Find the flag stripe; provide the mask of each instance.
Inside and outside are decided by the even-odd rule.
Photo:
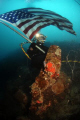
[[[74,30],[73,29],[73,24],[67,19],[56,13],[49,10],[45,10],[41,8],[24,8],[22,9],[14,10],[1,15],[0,16],[0,20],[2,20],[12,24],[13,26],[14,24],[16,28],[17,26],[25,35],[31,39],[32,39],[35,34],[36,33],[42,28],[47,27],[45,26],[53,25],[57,27],[61,30],[66,30],[66,31],[75,35],[76,34]]]
[[[46,26],[49,26],[51,23],[48,22],[48,23],[46,22],[42,24],[38,24],[38,26],[35,26],[35,31],[34,30],[32,30],[34,28],[30,29],[32,31],[32,34],[30,34],[28,33],[29,36],[30,36],[30,39],[32,39],[35,34],[36,33],[42,28],[46,27]],[[73,30],[71,31],[71,29],[69,28],[67,29],[67,27],[66,27],[66,31],[67,31],[73,34],[76,33]],[[56,22],[52,22],[53,25],[58,27],[57,25]],[[61,27],[61,30],[64,30],[64,27]],[[60,28],[59,28],[60,29]],[[29,32],[29,31],[28,32]],[[31,32],[30,33],[31,33]]]
[[[23,25],[23,24],[18,25],[19,29],[21,27],[21,29],[23,29],[23,31],[26,35],[27,33],[32,28],[37,24],[41,25],[40,23],[47,24],[48,21],[48,25],[51,25],[51,24],[54,25],[55,22],[55,26],[57,26],[60,29],[62,30],[65,27],[65,28],[69,28],[70,29],[70,26],[67,26],[63,24],[63,25],[62,24],[58,26],[57,22],[55,21],[53,22],[53,20],[43,19],[43,20],[36,20],[36,21],[34,20],[34,21],[29,20],[29,21],[25,21],[25,23],[28,23],[28,24],[25,24]],[[27,28],[25,29],[25,25]],[[22,27],[24,27],[22,28]],[[29,22],[29,23],[28,22]],[[44,23],[45,22],[45,23]],[[23,28],[24,28],[24,29]],[[67,29],[66,30],[67,30]]]
[[[34,30],[30,36],[30,39],[32,39],[35,34],[42,28],[46,27],[47,26],[51,24],[48,23],[46,24],[41,25],[38,27],[37,28],[35,31]],[[55,24],[55,23],[54,22],[54,24]]]
[[[37,15],[45,16],[49,17],[48,16],[55,18],[63,19],[61,20],[69,23],[71,23],[69,20],[56,13],[49,10],[44,10],[40,8],[35,9],[31,8],[33,9],[29,8],[28,12],[29,10],[29,14],[30,13]]]
[[[62,16],[56,13],[49,10],[45,10],[40,8],[33,9],[35,8],[30,8],[28,9],[29,13],[31,13],[35,14],[36,12],[36,16],[37,15],[41,14],[39,15],[44,14],[44,15],[46,14],[49,15],[47,14],[52,15],[54,16],[54,15],[59,17],[62,18],[64,18]],[[66,19],[66,18],[65,17],[65,19]]]
[[[37,20],[41,20],[43,18],[41,17],[35,17],[37,18],[26,20],[25,19],[23,23],[22,20],[18,26],[19,28],[28,23],[32,21],[33,22]]]

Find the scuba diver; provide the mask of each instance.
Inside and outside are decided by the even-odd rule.
[[[39,69],[43,67],[43,62],[46,56],[48,49],[48,47],[44,46],[44,42],[46,41],[46,36],[42,35],[44,34],[39,34],[37,33],[33,39],[33,44],[32,42],[28,50],[27,49],[27,53],[31,59],[31,66],[34,67],[39,68]],[[45,53],[44,53],[37,48],[36,49],[36,45],[40,47],[44,52],[45,50]]]

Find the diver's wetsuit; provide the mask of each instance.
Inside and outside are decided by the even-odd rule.
[[[48,52],[48,47],[47,47],[40,43],[32,43],[29,48],[27,52],[29,56],[31,59],[31,65],[35,67],[39,68],[43,67],[43,62],[46,56],[47,50]],[[45,53],[44,53],[34,46],[37,45],[45,51]]]

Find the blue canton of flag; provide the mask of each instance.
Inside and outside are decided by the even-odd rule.
[[[4,14],[1,14],[0,16],[0,20],[10,23],[14,26],[19,28],[28,38],[29,36],[29,39],[32,39],[33,37],[40,29],[45,27],[49,25],[53,25],[57,27],[61,30],[65,30],[70,33],[75,35],[76,34],[72,27],[73,27],[72,23],[67,19],[56,13],[48,10],[46,10],[39,8],[22,8],[24,9],[20,9],[8,12]]]
[[[5,13],[5,14],[0,15],[0,19],[13,23],[14,23],[21,19],[32,18],[30,17],[35,16],[27,12],[27,9],[26,12],[24,10],[26,9],[20,9],[22,10],[17,10]]]

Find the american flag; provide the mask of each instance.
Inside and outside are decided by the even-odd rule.
[[[73,26],[71,22],[67,19],[56,13],[49,10],[45,10],[41,8],[24,8],[22,9],[14,10],[0,15],[0,20],[3,21],[10,23],[14,26],[18,28],[30,39],[34,38],[33,37],[40,29],[50,25],[53,25],[57,27],[61,30],[66,30],[66,31],[75,35],[76,35],[75,31],[73,30]]]

